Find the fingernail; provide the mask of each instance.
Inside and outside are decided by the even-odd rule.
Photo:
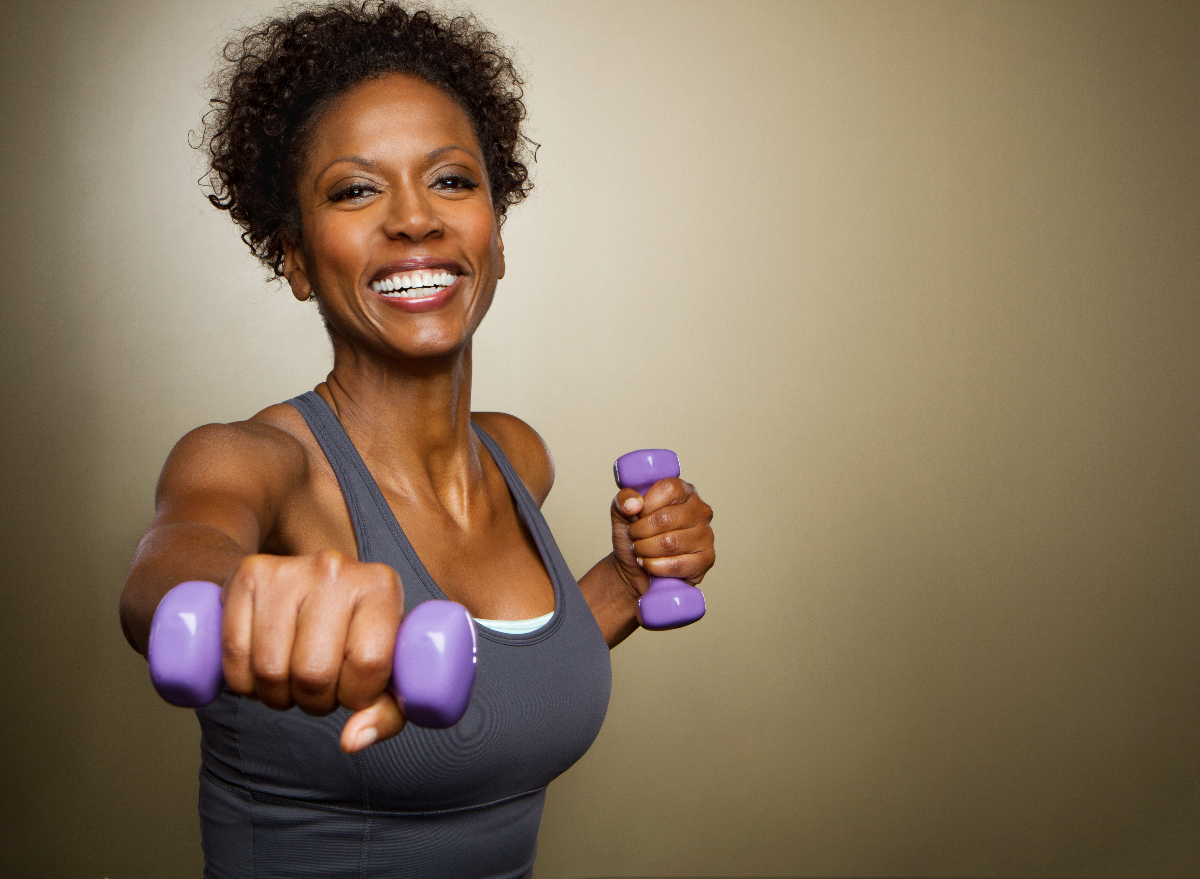
[[[376,728],[372,727],[367,727],[359,732],[355,739],[354,745],[356,752],[364,749],[374,743],[378,737],[378,732]]]
[[[628,498],[623,504],[623,509],[627,512],[632,513],[637,508],[640,498]]]

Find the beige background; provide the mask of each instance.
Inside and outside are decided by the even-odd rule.
[[[670,445],[717,512],[719,563],[706,582],[710,615],[688,631],[638,635],[614,653],[614,693],[605,730],[584,760],[551,788],[541,838],[539,879],[612,875],[1200,876],[1200,3],[542,3],[490,0],[475,5],[518,50],[528,72],[538,191],[505,228],[510,273],[477,342],[476,407],[513,411],[540,429],[555,452],[560,477],[546,511],[577,574],[605,552],[611,459],[634,446]],[[214,47],[255,9],[240,0],[10,3],[3,32],[2,307],[4,753],[0,848],[8,876],[197,877],[201,866],[195,810],[198,729],[192,715],[160,704],[119,631],[115,604],[129,554],[151,514],[155,475],[174,440],[202,421],[239,419],[316,384],[329,357],[316,314],[270,284],[194,184],[201,171],[187,145]]]

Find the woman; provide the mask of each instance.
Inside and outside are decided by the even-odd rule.
[[[224,694],[199,714],[203,733],[200,811],[208,876],[523,876],[531,870],[545,786],[586,751],[603,721],[610,681],[607,651],[636,629],[636,602],[652,573],[699,583],[714,561],[711,510],[686,482],[664,479],[645,494],[622,490],[611,505],[613,551],[575,584],[538,511],[553,484],[553,460],[536,432],[514,416],[470,412],[471,342],[505,271],[500,222],[528,188],[519,127],[524,115],[519,78],[490,35],[468,18],[448,20],[386,4],[326,6],[268,22],[227,45],[220,97],[208,128],[214,204],[231,212],[251,249],[305,301],[315,298],[333,341],[333,371],[316,390],[235,424],[203,426],[181,439],[163,468],[154,521],[138,548],[121,600],[122,623],[131,645],[144,654],[153,610],[168,588],[187,579],[223,583]],[[458,600],[481,622],[477,685],[467,716],[449,731],[409,727],[387,687],[395,632],[406,609],[440,596]]]

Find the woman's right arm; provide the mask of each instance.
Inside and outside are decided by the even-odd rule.
[[[385,565],[364,563],[329,548],[294,555],[275,538],[281,515],[309,478],[304,448],[290,434],[266,424],[244,422],[230,425],[207,425],[184,436],[167,459],[156,494],[156,516],[136,551],[120,602],[122,628],[133,648],[145,654],[153,614],[164,594],[180,582],[205,579],[223,586],[222,652],[225,682],[235,692],[281,710],[295,706],[321,716],[343,705],[356,712],[343,728],[342,748],[351,753],[401,731],[405,719],[388,689],[395,638],[403,611],[403,588],[396,571]],[[264,555],[265,545],[276,551]]]
[[[156,516],[138,546],[120,600],[121,625],[127,639],[137,652],[146,653],[151,619],[163,595],[176,584],[188,580],[208,580],[223,586],[245,556],[258,552],[272,530],[283,497],[304,478],[305,457],[298,443],[278,429],[247,423],[206,425],[187,434],[170,453],[156,489]]]

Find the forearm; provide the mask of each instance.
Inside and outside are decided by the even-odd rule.
[[[579,580],[580,589],[592,612],[610,649],[616,646],[638,628],[637,610],[638,592],[621,577],[615,555],[611,554],[600,561]]]
[[[247,550],[222,531],[202,523],[181,522],[153,525],[138,545],[120,600],[120,615],[123,632],[133,648],[144,655],[147,648],[152,617],[163,596],[178,583],[190,580],[206,580],[223,585],[243,557],[247,555]]]

